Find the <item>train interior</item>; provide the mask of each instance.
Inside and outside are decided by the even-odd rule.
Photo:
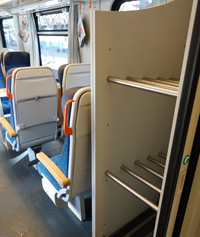
[[[200,216],[198,209],[200,202],[199,170],[200,116],[200,82],[199,78],[200,60],[200,1],[174,0],[103,0],[99,1],[33,0],[2,0],[0,4],[0,46],[1,60],[0,83],[0,131],[1,135],[0,150],[0,236],[91,236],[95,237],[120,236],[148,237],[173,236],[198,236],[200,231]]]

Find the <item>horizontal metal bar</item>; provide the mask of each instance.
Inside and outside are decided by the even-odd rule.
[[[159,152],[158,155],[159,156],[165,159],[166,159],[166,155],[161,152]]]
[[[156,78],[159,80],[160,80],[164,81],[169,82],[175,85],[179,85],[180,84],[178,79],[174,79],[170,78],[169,79],[158,77]]]
[[[110,178],[116,182],[128,191],[134,195],[145,203],[150,206],[153,210],[158,211],[158,206],[157,206],[146,198],[144,197],[140,194],[134,190],[126,184],[121,180],[114,175],[109,171],[107,171],[109,170],[105,171],[105,174]]]
[[[170,81],[172,81],[176,83],[180,83],[180,80],[176,78],[169,78]]]
[[[142,177],[131,170],[127,167],[123,165],[122,164],[121,169],[137,179],[151,188],[160,193],[161,193],[161,189],[160,189],[148,181],[146,180]]]
[[[41,36],[39,35],[43,35],[58,36],[68,36],[68,30],[66,29],[67,30],[62,30],[48,31],[39,31],[38,30],[37,35]]]
[[[178,91],[175,91],[160,87],[158,87],[154,85],[145,84],[140,82],[133,81],[121,79],[116,78],[108,77],[108,82],[109,82],[126,86],[136,88],[153,92],[161,94],[170,95],[168,96],[173,96],[177,97]]]
[[[140,83],[144,83],[145,84],[154,86],[162,89],[166,89],[174,91],[178,91],[178,87],[177,86],[175,87],[164,84],[158,81],[156,81],[152,79],[148,79],[144,78],[146,79],[142,78],[144,79],[133,78],[132,80]]]
[[[165,164],[162,163],[152,157],[148,156],[147,159],[148,160],[157,165],[163,168],[165,168]]]
[[[154,170],[140,162],[136,160],[134,163],[147,171],[161,179],[163,179],[163,176]]]
[[[175,88],[177,91],[179,87],[179,84],[178,83],[174,83],[173,81],[165,79],[159,78],[152,79],[152,78],[143,77],[144,80],[150,81],[154,83],[158,83],[164,86],[165,88],[165,84],[167,88],[170,87]]]

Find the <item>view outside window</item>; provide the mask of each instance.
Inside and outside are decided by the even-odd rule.
[[[10,49],[17,50],[17,44],[15,35],[14,30],[14,23],[13,19],[4,19],[2,22],[3,26],[3,30],[5,38],[6,46],[6,48]]]
[[[120,9],[119,7],[119,11],[125,11],[138,10],[146,8],[157,5],[167,2],[169,0],[162,0],[158,1],[152,0],[134,0],[132,1],[127,1],[121,4]]]
[[[52,31],[57,30],[68,30],[68,17],[69,13],[67,12],[59,12],[61,13],[49,14],[43,15],[39,15],[38,20],[38,30],[41,31],[48,30]]]
[[[66,36],[56,36],[40,35],[39,38],[40,45],[41,51],[41,55],[42,65],[47,65],[53,69],[58,69],[60,65],[65,64],[67,63],[68,59],[68,37]]]
[[[139,10],[140,8],[140,1],[130,1],[126,2],[122,4],[121,5],[119,9],[119,11],[124,11]]]
[[[47,14],[43,14],[37,15],[37,19],[39,43],[40,44],[41,60],[43,66],[47,66],[51,67],[54,71],[56,76],[56,78],[58,78],[57,73],[58,68],[62,65],[68,63],[68,12],[58,12],[60,13]]]

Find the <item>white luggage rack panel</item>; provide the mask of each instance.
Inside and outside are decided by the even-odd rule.
[[[182,84],[178,89],[177,80],[171,82],[171,78],[180,78],[192,2],[185,0],[177,0],[158,6],[133,12],[112,12],[94,11],[91,15],[91,37],[92,47],[91,51],[92,95],[91,99],[92,113],[92,178],[93,204],[92,208],[93,220],[93,236],[108,236],[150,207],[145,203],[126,190],[120,185],[109,178],[110,173],[125,183],[135,191],[155,205],[154,210],[158,210],[159,191],[164,177],[165,162],[157,154],[161,152],[167,155],[169,140],[173,121],[176,96],[180,94]],[[127,168],[143,177],[159,190],[153,190],[139,180],[131,177]],[[141,168],[141,163],[155,170],[161,176],[158,177]],[[164,78],[160,87],[160,78]],[[154,157],[156,157],[157,163],[155,165]],[[118,85],[124,83],[130,85]],[[158,162],[163,164],[159,167]]]

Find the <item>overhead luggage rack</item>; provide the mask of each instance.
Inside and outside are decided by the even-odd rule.
[[[128,77],[125,79],[116,78],[112,77],[108,77],[108,82],[119,84],[126,86],[133,87],[146,90],[152,91],[154,92],[172,96],[177,97],[178,93],[179,85],[179,83],[177,79],[169,78],[170,79],[156,78],[155,79],[144,77],[142,79],[140,78]]]

